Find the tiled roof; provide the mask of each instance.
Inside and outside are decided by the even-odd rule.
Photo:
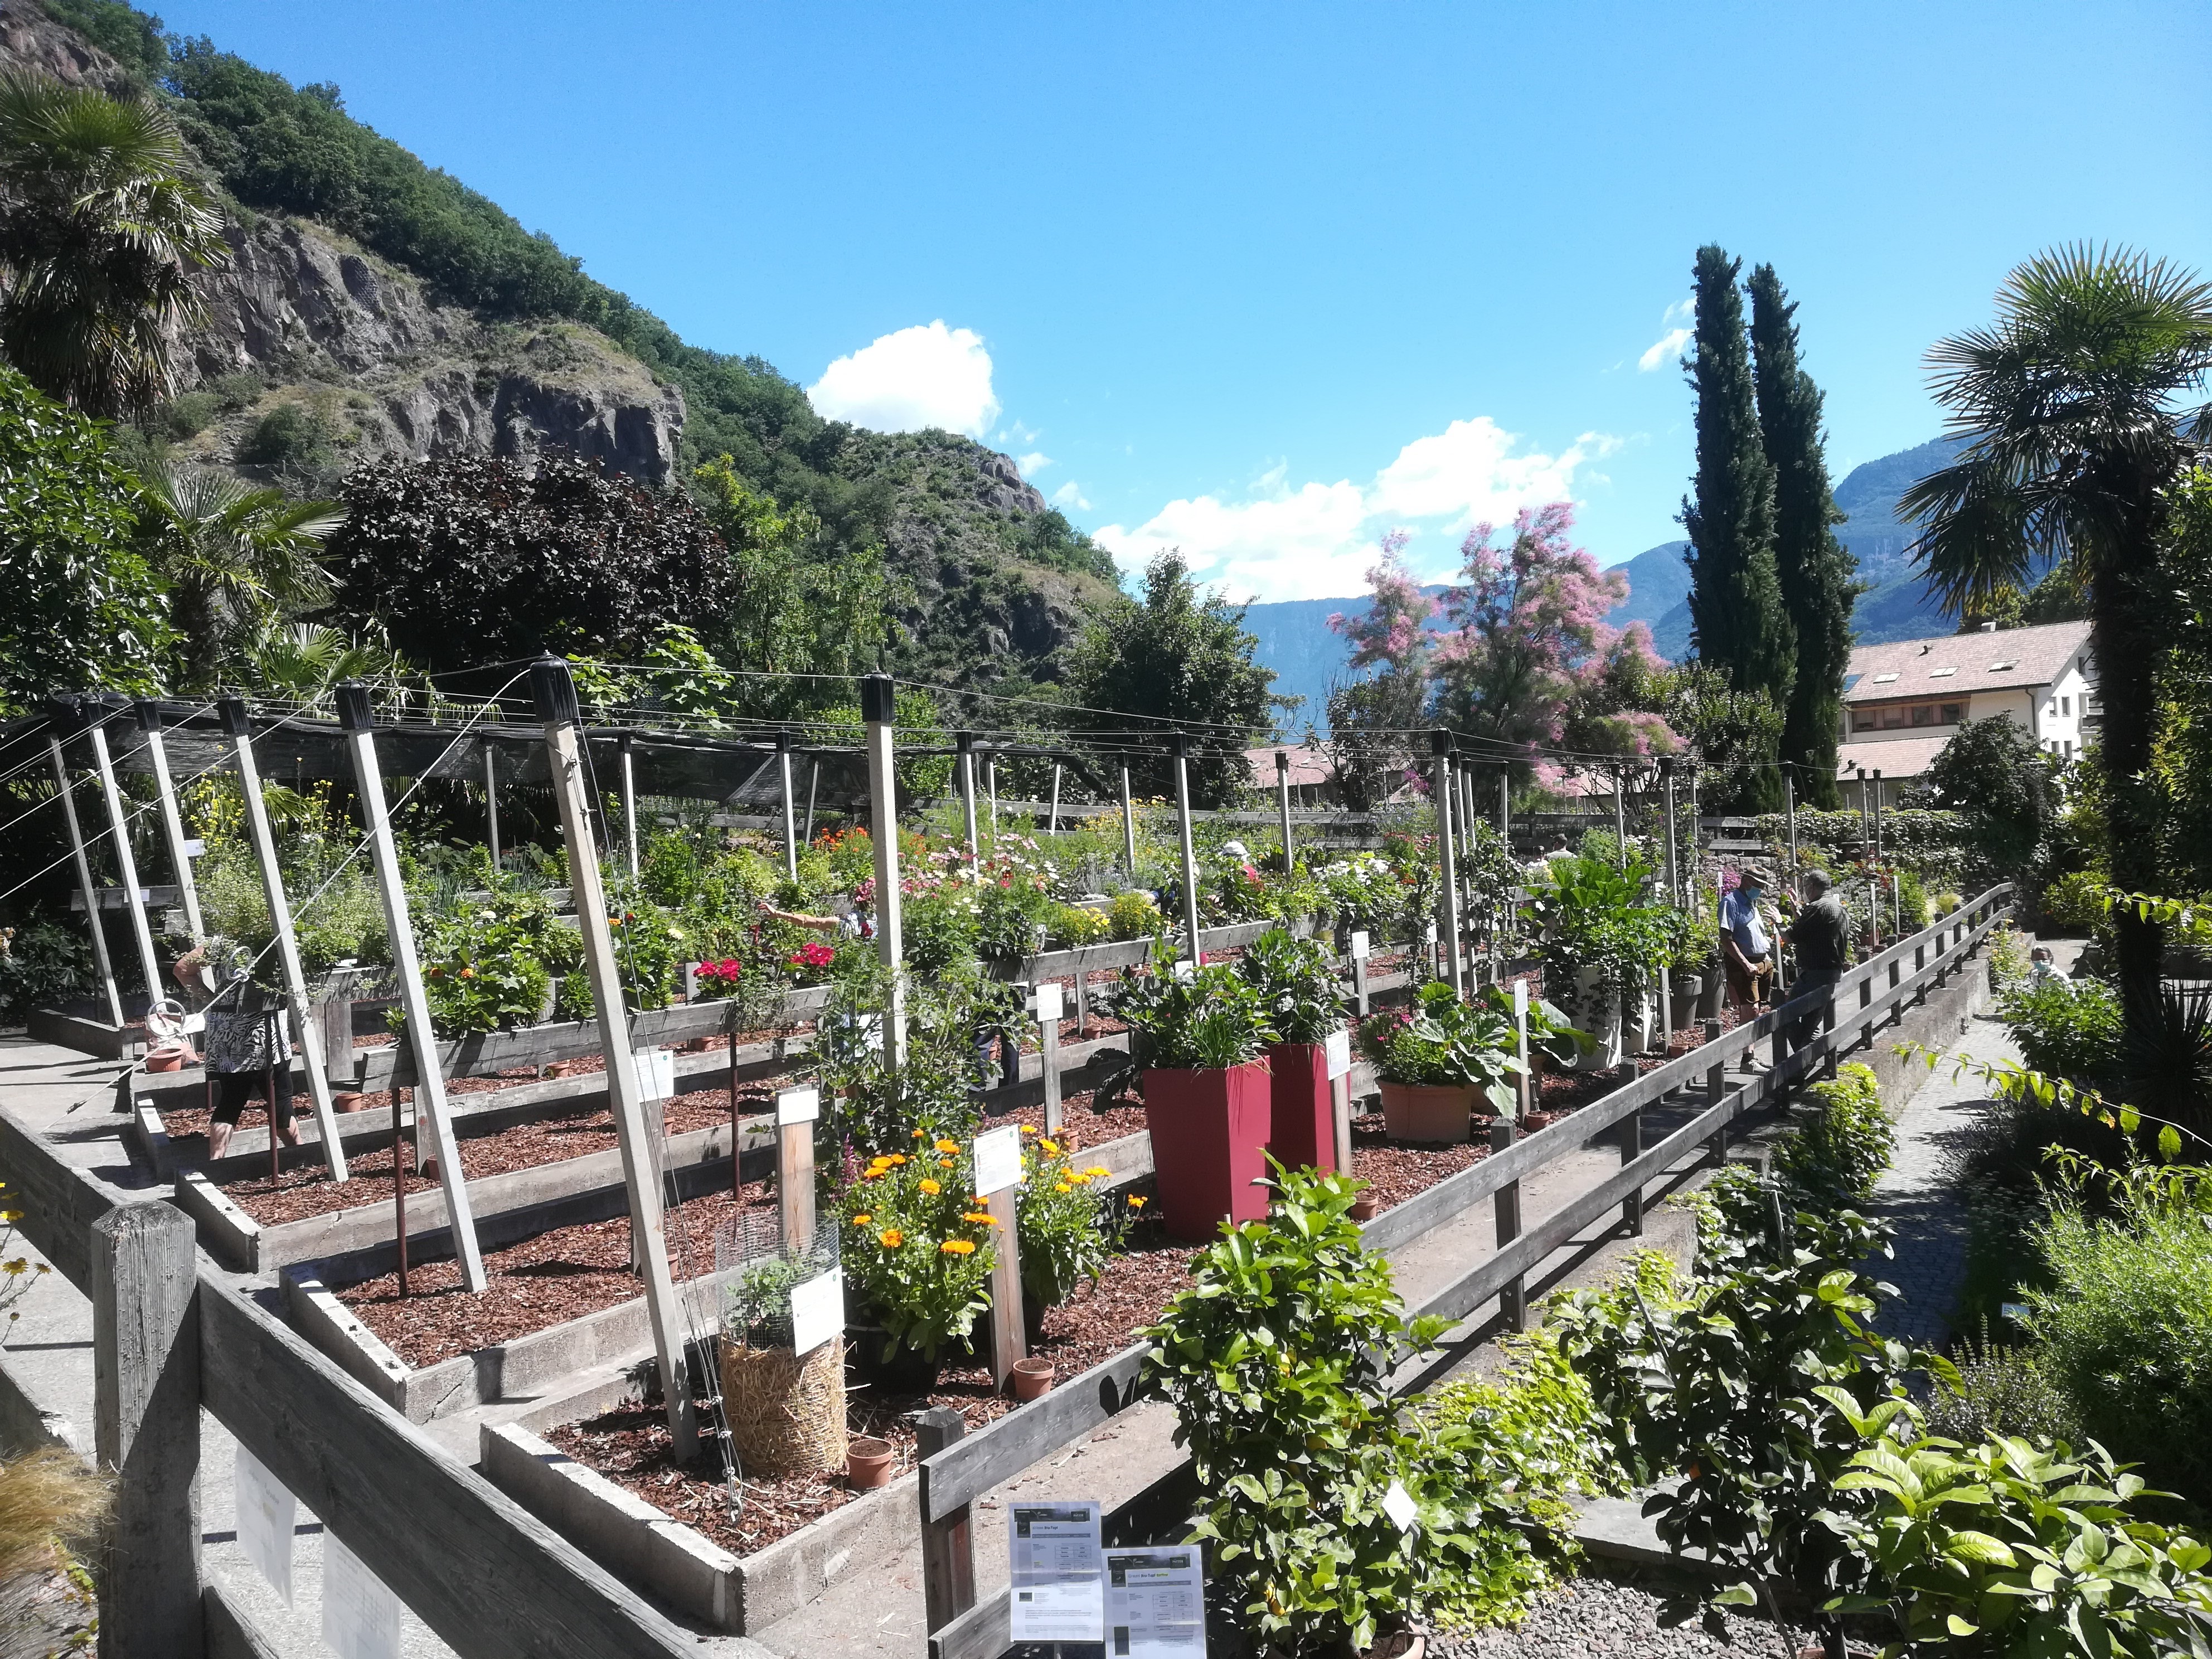
[[[1954,732],[1937,736],[1903,738],[1844,744],[1839,747],[1839,777],[1852,778],[1861,767],[1870,775],[1879,769],[1885,781],[1917,777],[1925,773]]]
[[[1284,748],[1289,757],[1288,782],[1293,787],[1323,785],[1334,781],[1334,769],[1327,757],[1316,750],[1301,746],[1278,745],[1247,750],[1246,757],[1256,786],[1272,789],[1277,781],[1275,758],[1279,748]]]
[[[1861,646],[1852,649],[1846,672],[1845,704],[2052,684],[2070,659],[2087,646],[2090,629],[2087,621]]]

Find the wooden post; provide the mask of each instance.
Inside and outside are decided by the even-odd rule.
[[[810,757],[808,799],[805,825],[805,839],[810,846],[813,838],[812,832],[815,816],[819,770],[819,757]]]
[[[1279,815],[1285,877],[1289,878],[1295,869],[1295,856],[1289,780],[1289,757],[1286,750],[1279,749],[1275,755]]]
[[[1130,878],[1133,882],[1135,878],[1137,864],[1133,801],[1132,798],[1129,768],[1125,764],[1120,768],[1121,793],[1125,844],[1125,857]]]
[[[798,874],[797,858],[798,846],[790,734],[787,730],[777,732],[777,753],[779,764],[784,837],[786,844],[787,878],[796,881]]]
[[[1717,1061],[1707,1067],[1705,1080],[1707,1109],[1719,1105],[1726,1095],[1725,1061]],[[1711,1162],[1716,1167],[1725,1164],[1729,1139],[1727,1126],[1723,1125],[1715,1136]],[[1700,1022],[1704,1042],[1708,1045],[1717,1043],[1722,1035],[1722,1024],[1718,1018],[1708,1018]]]
[[[349,1173],[333,1108],[324,1043],[309,1006],[301,961],[252,743],[251,725],[246,703],[235,697],[225,697],[219,703],[221,717],[234,745],[249,838],[252,844],[270,917],[278,963],[330,1178],[337,1183],[349,1180]],[[345,1006],[346,1041],[350,1059],[350,1003]],[[284,1066],[282,1087],[289,1091],[289,1066]],[[277,1139],[272,1117],[270,1133],[272,1153]]]
[[[1794,766],[1785,763],[1783,767],[1785,797],[1785,823],[1790,890],[1794,897],[1802,898],[1797,884],[1801,872],[1794,781]]]
[[[1626,786],[1623,769],[1616,766],[1613,769],[1613,801],[1616,831],[1617,865],[1625,870],[1628,863],[1629,853],[1627,843],[1625,793]]]
[[[926,1626],[933,1634],[975,1605],[975,1593],[972,1553],[969,1505],[963,1504],[939,1520],[921,1526]],[[916,1431],[916,1462],[926,1462],[966,1435],[966,1425],[957,1410],[937,1406],[913,1413],[910,1419]]]
[[[988,822],[989,836],[995,854],[999,828],[999,818],[995,772],[995,754],[986,757],[986,776],[988,789]]]
[[[392,1091],[393,1182],[398,1294],[403,1301],[408,1297],[408,1231],[405,1202],[406,1139],[404,1121],[404,1115],[402,1096],[409,1091],[396,1088]]]
[[[902,951],[902,905],[895,750],[895,684],[887,674],[875,673],[862,678],[862,707],[866,734],[872,811],[871,830],[875,869],[876,940],[879,959],[890,976],[890,1006],[884,1012],[885,1066],[894,1076],[904,1067],[907,1043]]]
[[[781,1241],[786,1256],[812,1249],[817,1231],[814,1140],[820,1102],[819,1087],[808,1085],[779,1091],[775,1097],[778,1137],[777,1192]],[[733,1162],[739,1157],[734,1137],[732,1148]]]
[[[625,857],[630,880],[634,883],[638,879],[640,866],[633,757],[633,738],[629,732],[623,732],[618,739],[618,753],[622,811],[623,815]]]
[[[972,866],[980,861],[973,735],[965,732],[955,732],[957,779],[962,798],[965,836]]]
[[[1048,834],[1057,835],[1063,769],[1063,763],[1056,760],[1053,768],[1050,801],[1048,824]]]
[[[80,890],[85,904],[96,968],[108,1003],[112,1024],[120,1028],[125,1022],[124,1010],[105,933],[100,908],[100,894],[95,886],[73,796],[74,787],[59,736],[49,734],[49,750],[72,850]]]
[[[349,746],[373,866],[380,892],[404,1018],[404,1036],[414,1059],[417,1158],[423,1156],[422,1128],[428,1124],[465,1290],[480,1293],[487,1285],[466,1182],[447,1105],[440,1053],[423,988],[406,892],[398,864],[375,748],[368,687],[358,681],[348,681],[337,688],[340,722]]]
[[[573,893],[605,1061],[609,1105],[617,1129],[630,1210],[634,1261],[641,1253],[647,1302],[676,1457],[688,1462],[696,1446],[696,1423],[685,1352],[685,1322],[672,1279],[662,1206],[659,1148],[649,1128],[627,1015],[625,991],[611,939],[580,750],[576,697],[568,663],[550,655],[539,658],[530,669],[532,695],[544,726],[551,782],[560,806]]]
[[[1497,1247],[1501,1250],[1518,1237],[1522,1230],[1520,1182],[1517,1179],[1503,1184],[1492,1194]],[[1509,1328],[1517,1332],[1525,1328],[1527,1314],[1525,1279],[1517,1275],[1499,1291],[1499,1306]],[[1517,1136],[1514,1121],[1501,1118],[1492,1121],[1491,1144],[1493,1152],[1509,1149]]]
[[[1188,956],[1194,968],[1203,965],[1197,885],[1197,872],[1193,837],[1188,765],[1189,743],[1188,735],[1178,732],[1172,738],[1182,860],[1183,907],[1188,940]]]
[[[1678,906],[1681,903],[1682,889],[1678,856],[1675,787],[1673,756],[1660,757],[1659,764],[1662,785],[1662,805],[1665,816],[1665,860],[1669,902]]]
[[[129,819],[116,778],[102,723],[106,711],[96,708],[86,726],[100,782],[121,880],[151,1003],[161,1000],[163,993],[159,966],[146,914],[145,902],[131,843]]]
[[[1431,796],[1437,811],[1438,842],[1442,858],[1441,923],[1449,981],[1456,994],[1466,994],[1463,941],[1460,931],[1460,900],[1452,808],[1452,736],[1448,731],[1437,730],[1431,732],[1432,763]]]
[[[1354,931],[1351,943],[1352,972],[1355,1010],[1358,1018],[1364,1021],[1370,1013],[1367,963],[1370,950],[1369,936],[1364,931]]]
[[[977,1194],[995,1224],[991,1230],[994,1260],[989,1279],[992,1366],[995,1386],[1003,1389],[1017,1361],[1026,1356],[1018,1237],[1018,1198],[1023,1176],[1020,1139],[1015,1126],[1010,1125],[977,1135],[971,1146],[972,1172]]]
[[[134,706],[155,781],[162,825],[188,930],[196,943],[206,934],[181,815],[168,764],[161,726],[163,713],[161,703],[142,698]]]
[[[498,810],[495,749],[488,739],[482,742],[487,817],[487,842],[494,878],[500,873],[501,857],[501,835]]]
[[[1062,1109],[1060,1065],[1060,1024],[1064,1006],[1062,991],[1057,981],[1045,981],[1036,986],[1030,1004],[1039,1022],[1045,1127],[1047,1135],[1057,1135],[1061,1128]]]
[[[1622,1120],[1620,1133],[1620,1151],[1624,1167],[1636,1161],[1643,1153],[1643,1114],[1640,1109],[1626,1115]],[[1639,1185],[1622,1200],[1621,1214],[1625,1232],[1631,1237],[1641,1237],[1644,1230],[1644,1188]]]
[[[198,1475],[201,1445],[200,1341],[194,1224],[180,1210],[155,1200],[112,1208],[91,1224],[91,1289],[94,1328],[95,1447],[99,1466],[116,1476],[114,1509],[100,1583],[99,1651],[104,1659],[195,1659],[205,1651],[201,1607]]]
[[[1499,768],[1498,793],[1498,822],[1501,838],[1510,851],[1510,783],[1511,775],[1510,763]]]

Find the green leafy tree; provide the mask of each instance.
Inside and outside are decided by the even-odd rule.
[[[1095,730],[1158,732],[1159,738],[1142,740],[1128,757],[1133,786],[1145,795],[1172,794],[1175,776],[1165,735],[1177,726],[1194,735],[1189,774],[1194,805],[1211,807],[1232,799],[1250,783],[1243,750],[1265,736],[1284,700],[1272,696],[1273,672],[1254,662],[1258,640],[1242,625],[1245,609],[1196,586],[1180,553],[1170,550],[1150,562],[1142,601],[1121,597],[1089,626],[1071,653],[1066,681],[1070,701],[1083,709],[1071,718]]]
[[[1899,514],[1927,524],[1915,550],[1933,589],[1954,613],[1985,601],[1998,586],[2022,587],[2050,558],[2075,572],[2087,592],[2103,724],[2098,759],[2107,795],[2112,880],[2130,890],[2157,890],[2160,801],[2153,769],[2160,660],[2177,631],[2165,547],[2173,497],[2212,436],[2212,410],[2201,400],[2212,361],[2212,284],[2146,254],[2082,246],[2040,255],[2014,270],[1998,293],[1993,325],[1941,341],[1929,353],[1936,392],[1966,443],[1954,459],[1903,494]],[[2154,919],[2131,913],[2115,918],[2118,976],[2131,1030],[2148,1031],[2159,1024],[2162,929]]]
[[[1671,676],[1660,706],[1669,727],[1680,734],[1700,765],[1700,810],[1725,812],[1753,811],[1780,789],[1775,771],[1785,715],[1763,692],[1731,690],[1724,674],[1699,662],[1680,665]]]
[[[1823,394],[1799,364],[1796,312],[1771,264],[1760,264],[1749,281],[1755,392],[1763,447],[1774,471],[1775,565],[1781,599],[1790,623],[1796,653],[1796,672],[1784,708],[1781,757],[1798,768],[1801,802],[1826,809],[1835,807],[1843,684],[1850,652],[1852,606],[1863,586],[1856,581],[1856,560],[1833,530],[1846,516],[1832,501],[1821,428]]]
[[[2007,717],[1970,722],[1948,740],[1931,763],[1926,782],[1939,807],[1960,812],[1966,821],[1971,842],[2000,876],[2011,877],[2023,872],[2035,859],[2057,807],[2052,763],[2024,726]]]
[[[1796,647],[1775,563],[1776,477],[1761,434],[1737,276],[1741,264],[1715,244],[1699,248],[1695,262],[1695,356],[1686,367],[1697,396],[1697,468],[1692,496],[1685,499],[1681,518],[1690,543],[1692,635],[1699,659],[1725,673],[1733,690],[1760,692],[1786,708],[1794,683]]]
[[[654,639],[658,624],[679,618],[709,635],[730,615],[742,588],[738,568],[708,518],[683,495],[646,489],[592,461],[548,455],[530,471],[513,461],[463,456],[420,464],[393,458],[358,469],[345,484],[346,521],[327,542],[330,568],[341,585],[331,618],[354,629],[380,623],[400,653],[432,669],[450,670],[528,657],[544,649],[586,651],[635,663]]]
[[[333,502],[294,501],[279,489],[254,487],[227,473],[201,467],[155,464],[142,473],[142,541],[150,562],[167,588],[170,618],[178,636],[177,689],[203,693],[256,652],[286,614],[319,606],[331,596],[331,579],[318,561],[325,541],[343,519]]]
[[[0,74],[0,350],[49,395],[97,414],[145,408],[174,390],[174,360],[179,331],[200,310],[192,280],[228,258],[218,216],[200,187],[183,173],[186,154],[175,124],[161,106],[143,97],[113,98],[92,88],[66,87],[32,70]]]
[[[157,690],[173,636],[160,586],[134,539],[133,480],[112,460],[101,426],[57,405],[13,370],[0,368],[0,588],[9,598],[0,611],[0,714],[20,713],[53,692],[89,689],[146,694]]]

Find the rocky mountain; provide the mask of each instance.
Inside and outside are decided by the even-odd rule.
[[[149,92],[173,106],[226,215],[232,262],[205,283],[206,322],[192,333],[186,386],[125,442],[323,494],[359,460],[486,453],[523,460],[556,447],[593,457],[651,485],[682,488],[699,463],[729,452],[746,481],[786,503],[811,506],[841,538],[879,545],[909,597],[890,666],[952,685],[1018,684],[1056,677],[1058,654],[1115,588],[1112,562],[1022,480],[1012,459],[952,434],[874,434],[819,420],[797,386],[763,362],[690,348],[640,307],[600,286],[488,202],[346,116],[335,87],[298,88],[199,43],[172,42],[153,18],[115,0],[0,0],[0,67],[27,64],[71,83]],[[356,169],[348,191],[298,182],[304,169],[277,165],[305,143],[324,173]]]

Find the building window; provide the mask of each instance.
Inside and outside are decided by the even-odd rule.
[[[1962,723],[1965,717],[1965,704],[1951,702],[1940,705],[1938,724],[1954,725]]]
[[[1852,731],[1856,732],[1867,732],[1875,730],[1878,725],[1875,715],[1872,711],[1854,711],[1852,717]]]
[[[2070,717],[2072,713],[2070,696],[2060,698],[2060,712],[2063,716]]]

